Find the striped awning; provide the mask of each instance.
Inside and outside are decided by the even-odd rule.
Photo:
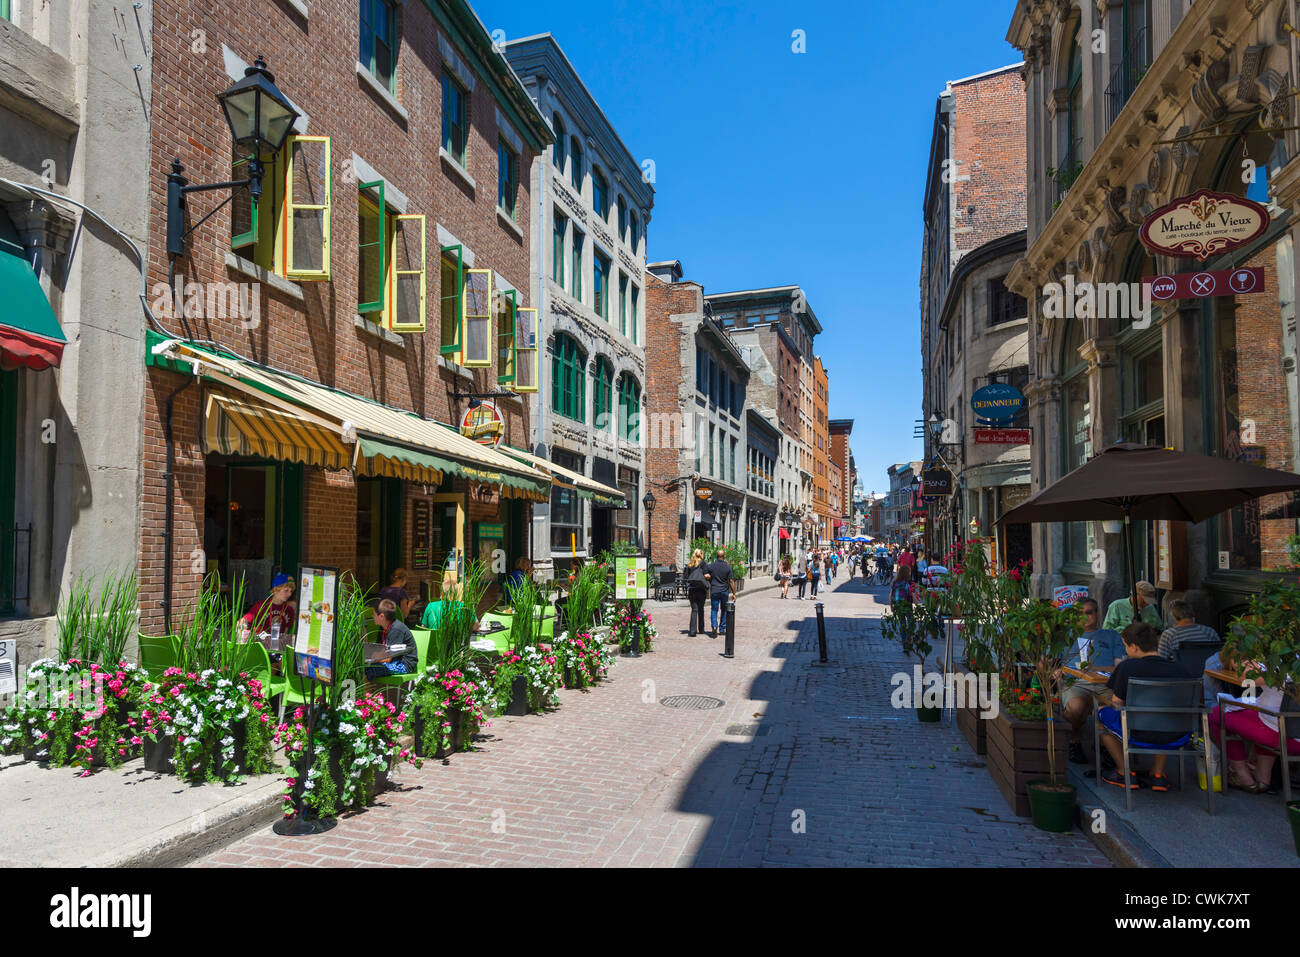
[[[587,498],[596,504],[620,508],[628,508],[624,492],[603,484],[582,474],[521,450],[502,445],[501,451],[508,455],[549,474],[555,484],[574,489],[580,498]]]
[[[258,456],[270,459],[295,462],[337,470],[351,468],[352,454],[337,434],[304,418],[279,409],[219,392],[213,391],[208,394],[202,445],[204,453],[215,452],[226,455]]]

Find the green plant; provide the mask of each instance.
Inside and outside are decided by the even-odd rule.
[[[588,631],[596,625],[602,603],[611,594],[607,566],[600,563],[589,563],[580,567],[571,575],[570,589],[565,606],[567,626],[570,631]]]
[[[173,765],[177,775],[185,781],[239,783],[245,775],[258,775],[272,771],[271,739],[274,731],[269,705],[258,682],[240,674],[230,679],[213,670],[197,673],[171,668],[148,699],[149,707],[142,713],[148,737],[156,739],[159,733],[169,735],[174,741]],[[238,747],[236,732],[242,728],[242,754]]]
[[[432,755],[451,747],[452,715],[458,712],[462,730],[462,741],[468,743],[497,708],[492,671],[471,660],[462,668],[443,673],[431,668],[416,681],[411,691],[410,709],[422,719],[421,743],[424,755]]]
[[[715,556],[716,548],[717,547],[713,541],[705,537],[694,538],[690,543],[690,553],[687,560],[697,550],[701,551],[704,557],[706,563],[712,561]]]
[[[211,670],[228,678],[232,678],[239,639],[239,629],[245,597],[242,576],[232,587],[231,597],[228,601],[222,596],[220,578],[214,573],[204,580],[192,611],[180,615],[176,630],[179,646],[178,667],[187,672],[200,673]]]
[[[914,601],[900,601],[881,618],[882,633],[886,639],[897,642],[908,657],[915,657],[924,671],[926,658],[932,653],[934,643],[941,641],[943,636],[943,612],[939,596],[932,592],[921,593]]]
[[[1300,687],[1300,585],[1290,579],[1266,581],[1258,593],[1250,598],[1246,612],[1232,621],[1224,643],[1224,654],[1242,667],[1244,677],[1258,681],[1270,688],[1284,690],[1288,683]]]
[[[439,626],[430,630],[429,661],[443,672],[455,671],[466,664],[471,656],[471,647],[478,610],[488,589],[496,579],[486,562],[478,559],[467,561],[456,587],[454,595],[446,595],[440,600],[445,604]]]
[[[1051,785],[1056,785],[1055,756],[1055,721],[1049,691],[1053,686],[1065,655],[1077,642],[1083,627],[1081,609],[1078,605],[1058,608],[1044,599],[1008,610],[1003,627],[1011,642],[1012,653],[1031,666],[1041,697],[1047,731],[1049,780]]]
[[[724,559],[731,567],[734,577],[741,578],[745,576],[751,557],[749,550],[743,542],[728,542],[724,547],[725,552]]]
[[[1021,568],[999,573],[990,561],[985,539],[974,539],[951,551],[944,559],[950,570],[947,589],[942,598],[945,615],[961,619],[960,627],[968,666],[975,672],[990,672],[1015,660],[1011,637],[1002,625],[1010,611],[1023,606],[1026,599],[1028,581]]]
[[[526,577],[509,590],[509,599],[513,612],[508,640],[510,647],[515,650],[535,644],[540,637],[545,609],[549,603],[549,589],[546,584],[534,582],[530,577]]]
[[[647,651],[652,650],[653,643],[657,636],[657,630],[654,625],[649,611],[642,609],[642,601],[626,601],[617,603],[613,627],[613,634],[618,640],[621,650],[625,652],[632,648],[634,631],[641,628],[642,642],[642,650]]]
[[[129,571],[122,573],[107,573],[95,590],[91,576],[78,575],[61,598],[56,616],[58,653],[62,661],[74,659],[115,667],[123,658],[126,647],[136,632],[138,616],[138,583],[134,572]]]

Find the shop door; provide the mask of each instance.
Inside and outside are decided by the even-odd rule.
[[[436,496],[432,504],[433,514],[430,549],[432,577],[435,585],[440,586],[443,572],[449,562],[459,573],[460,548],[464,547],[460,537],[462,533],[464,512],[460,495],[447,494]]]
[[[610,547],[612,538],[612,510],[604,507],[592,507],[591,512],[592,517],[590,555],[595,556],[607,551]]]
[[[354,570],[359,584],[373,595],[388,584],[390,575],[401,563],[401,480],[387,478],[357,478],[356,561]]]

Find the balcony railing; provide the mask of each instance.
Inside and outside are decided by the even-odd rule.
[[[11,525],[0,525],[0,614],[12,614],[16,601],[26,601],[30,599],[29,589],[32,525],[22,527]]]
[[[1109,124],[1113,125],[1125,105],[1150,66],[1151,58],[1149,44],[1149,35],[1147,29],[1143,28],[1134,37],[1128,49],[1120,51],[1120,59],[1111,71],[1109,84],[1105,92],[1108,108]]]
[[[1059,166],[1048,170],[1049,176],[1058,186],[1057,201],[1058,207],[1069,189],[1078,178],[1083,169],[1082,150],[1082,138],[1074,141],[1061,159]]]

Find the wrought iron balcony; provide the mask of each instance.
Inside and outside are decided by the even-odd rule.
[[[1107,101],[1109,125],[1113,125],[1125,105],[1150,66],[1151,60],[1148,30],[1144,28],[1135,35],[1127,49],[1120,51],[1119,62],[1113,66],[1105,96]]]

